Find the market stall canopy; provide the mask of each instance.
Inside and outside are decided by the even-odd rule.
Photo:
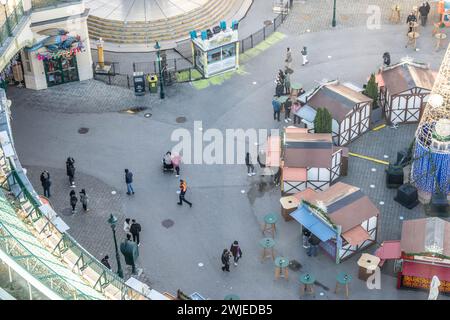
[[[408,254],[438,254],[446,257],[450,259],[450,223],[440,218],[434,217],[427,218],[404,221],[402,226],[401,245],[402,251]]]
[[[376,250],[375,255],[381,259],[381,260],[398,259],[401,257],[401,250],[400,241],[396,240],[394,241],[384,241],[378,249]]]
[[[411,89],[417,87],[431,90],[435,81],[437,73],[429,69],[427,65],[411,62],[413,61],[404,61],[381,70],[381,72],[376,77],[379,87],[385,86],[391,95],[400,93]]]
[[[313,108],[306,104],[307,105],[302,106],[295,114],[300,117],[300,118],[312,123],[313,123],[316,116],[317,111]]]
[[[332,238],[336,238],[337,234],[336,231],[332,230],[329,226],[325,225],[324,222],[314,215],[305,205],[301,205],[297,210],[291,213],[291,216],[303,226],[309,230],[322,241],[327,241]]]
[[[314,91],[308,98],[306,102],[309,106],[317,110],[319,108],[326,108],[331,114],[333,119],[334,119],[340,123],[351,113],[353,112],[355,105],[365,102],[370,102],[372,99],[353,89],[344,84],[340,84],[338,81],[334,81],[327,84],[322,85],[319,89]]]
[[[371,238],[368,232],[360,226],[357,226],[353,228],[342,234],[342,237],[352,246],[356,246],[361,244],[365,241]]]
[[[294,194],[293,197],[297,198],[299,201],[299,202],[303,200],[310,202],[312,202],[317,192],[310,188],[308,188],[304,190]]]

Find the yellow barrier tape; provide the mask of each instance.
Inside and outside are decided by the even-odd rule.
[[[385,125],[387,124],[383,124],[381,125],[376,127],[371,130],[373,131],[377,131],[387,126]]]
[[[380,160],[370,157],[358,154],[349,152],[349,155],[363,159],[375,162],[376,163],[382,164],[385,165],[389,165],[389,162],[381,160]]]

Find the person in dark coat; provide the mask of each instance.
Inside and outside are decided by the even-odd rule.
[[[127,169],[125,169],[125,180],[127,187],[127,195],[135,194],[134,190],[132,186],[133,180],[133,173]]]
[[[50,176],[49,172],[45,170],[45,171],[42,172],[40,176],[40,180],[44,191],[44,196],[48,198],[50,198],[50,189],[51,183]]]
[[[307,250],[307,255],[310,256],[316,256],[318,251],[318,246],[321,241],[318,237],[313,234],[312,233],[308,241],[310,245],[310,246]]]
[[[68,157],[66,161],[66,171],[67,175],[69,178],[69,180],[71,187],[75,187],[74,179],[75,173],[75,167],[74,165],[75,161],[72,157]]]
[[[303,248],[308,249],[310,247],[309,240],[311,233],[307,228],[303,226],[302,229],[302,230]]]
[[[430,11],[430,4],[429,6],[428,2],[423,2],[422,6],[419,9],[420,17],[422,26],[425,26],[426,24],[428,15]]]
[[[286,123],[290,121],[291,121],[290,116],[292,104],[292,101],[290,97],[289,97],[284,104],[285,115],[285,119],[284,120]]]
[[[101,263],[107,267],[107,268],[111,270],[111,265],[109,263],[109,256],[107,255],[106,254],[104,258],[102,258]]]
[[[242,256],[242,252],[238,243],[238,241],[234,241],[231,246],[229,251],[230,251],[233,257],[234,261],[234,265],[236,266],[238,265],[238,261]]]
[[[273,110],[274,112],[273,117],[274,115],[274,120],[276,120],[280,121],[281,104],[280,103],[278,100],[279,99],[274,98],[272,101]]]
[[[251,153],[247,152],[245,157],[245,161],[248,171],[248,176],[252,176],[256,175],[254,165],[253,166],[251,159],[250,154]]]
[[[138,223],[137,223],[135,219],[132,219],[132,223],[130,227],[130,232],[133,238],[133,241],[137,243],[138,246],[140,246],[140,242],[139,235],[141,231],[141,225]]]
[[[285,90],[284,82],[281,81],[281,79],[277,78],[276,82],[275,95],[275,96],[280,97],[282,94],[283,96],[284,88]]]
[[[225,271],[230,272],[229,268],[230,264],[230,252],[226,249],[224,249],[221,257],[221,261],[223,266],[222,267],[222,271]]]
[[[89,211],[88,206],[88,195],[86,193],[85,189],[82,189],[80,192],[80,201],[82,204],[84,212],[85,211]]]
[[[69,193],[70,197],[70,204],[72,208],[72,214],[75,214],[75,210],[77,202],[78,202],[78,197],[77,199],[76,194],[74,190],[71,190],[70,195]]]
[[[279,186],[280,184],[281,177],[281,173],[282,171],[280,165],[277,170],[277,171],[274,176],[273,181],[276,186]]]
[[[414,11],[412,11],[408,16],[406,21],[409,27],[408,32],[409,33],[413,31],[412,23],[417,22],[417,18],[414,13]]]

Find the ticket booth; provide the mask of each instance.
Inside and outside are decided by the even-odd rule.
[[[202,31],[199,38],[195,30],[191,32],[191,36],[193,56],[194,65],[205,78],[230,70],[236,70],[239,66],[239,45],[237,23],[233,23],[231,28],[226,28],[226,25],[222,21],[221,26],[217,26],[210,30]]]

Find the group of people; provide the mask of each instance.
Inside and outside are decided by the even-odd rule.
[[[180,173],[181,156],[177,155],[172,156],[172,153],[169,151],[167,151],[163,158],[163,166],[164,170],[175,170],[176,174],[176,177],[179,177]]]
[[[426,26],[428,15],[431,9],[431,8],[428,2],[423,2],[421,6],[419,7],[418,12],[420,17],[421,23],[422,26]],[[408,14],[406,22],[408,25],[408,33],[409,33],[413,31],[413,23],[418,22],[418,18],[415,11],[411,11],[409,15]]]
[[[88,196],[85,189],[82,189],[79,193],[79,200],[82,205],[83,209],[85,212],[89,211],[88,206]],[[77,198],[75,190],[71,190],[69,194],[70,200],[70,205],[72,209],[72,214],[75,214],[76,210],[76,206],[78,202],[78,198]]]
[[[140,246],[140,238],[139,236],[142,229],[140,224],[134,219],[126,218],[124,222],[124,224],[123,228],[128,239],[129,238],[130,241],[132,237],[132,241],[137,243],[138,246]]]
[[[221,257],[222,267],[222,271],[226,272],[224,271],[230,272],[230,261],[231,257],[233,257],[234,265],[237,266],[238,264],[238,260],[243,257],[242,256],[242,251],[239,245],[238,241],[234,241],[231,245],[230,249],[224,249]]]
[[[288,71],[287,73],[287,68],[285,73],[284,71],[280,69],[276,77],[275,82],[276,85],[275,90],[275,96],[278,97],[290,93],[290,75]]]

